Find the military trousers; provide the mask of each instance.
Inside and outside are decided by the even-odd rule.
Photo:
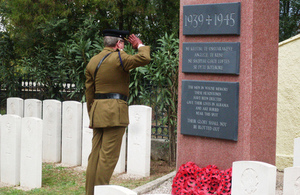
[[[94,186],[99,185],[108,185],[109,183],[115,167],[118,161],[121,146],[122,142],[122,138],[125,132],[125,127],[112,127],[108,128],[97,128],[93,129],[92,149],[88,159],[88,164],[86,172],[86,195],[94,195]]]

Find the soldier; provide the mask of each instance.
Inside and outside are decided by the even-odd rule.
[[[113,30],[103,30],[105,48],[98,54],[92,58],[86,68],[86,93],[87,108],[90,120],[90,128],[93,128],[92,150],[88,160],[88,164],[86,174],[86,195],[92,195],[94,192],[94,186],[99,185],[108,185],[119,157],[120,149],[123,135],[129,123],[127,98],[129,94],[129,82],[130,84],[129,70],[141,66],[147,65],[150,61],[150,47],[143,45],[142,41],[133,34],[128,37],[128,42],[131,43],[133,48],[138,50],[138,54],[130,55],[123,51],[124,48],[125,36],[129,35],[129,31]]]

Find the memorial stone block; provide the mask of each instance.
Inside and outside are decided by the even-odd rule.
[[[225,139],[237,141],[238,129],[238,102],[239,84],[234,82],[199,81],[183,80],[182,84],[181,125],[181,133],[187,135],[192,135]]]
[[[178,82],[177,151],[176,168],[190,160],[203,167],[213,163],[221,169],[227,169],[231,167],[233,162],[241,160],[252,160],[275,164],[276,156],[276,125],[278,81],[278,54],[279,2],[272,0],[246,0],[233,2],[232,0],[199,0],[195,1],[181,0],[180,5],[179,55]],[[217,82],[225,84],[224,89],[228,87],[228,91],[194,90],[188,88],[182,81]],[[184,69],[190,65],[185,61],[190,62],[194,61],[200,64],[192,64],[193,71]],[[239,62],[239,71],[235,70],[237,64],[232,67],[226,63],[233,62]],[[222,86],[210,85],[203,86],[218,88]],[[197,100],[203,96],[209,100]],[[210,48],[211,52],[203,51]],[[203,103],[208,105],[194,105]],[[190,92],[189,97],[185,92]],[[226,47],[231,48],[226,51]],[[199,95],[204,93],[208,95]]]
[[[233,162],[232,173],[232,186],[231,195],[242,195],[246,194],[257,195],[274,195],[276,191],[276,167],[267,163],[255,161],[239,161]]]
[[[66,165],[72,166],[76,166],[81,165],[82,157],[82,152],[81,148],[82,140],[82,133],[81,135],[82,127],[82,104],[78,102],[74,101],[66,101],[64,102],[63,103],[63,108],[62,131],[62,163]]]
[[[240,2],[236,3],[227,3],[213,4],[209,4],[189,5],[183,6],[183,35],[230,35],[228,34],[235,35],[240,35],[240,11],[241,7]]]
[[[93,129],[89,128],[89,117],[88,115],[86,103],[83,103],[83,126],[82,143],[82,162],[81,166],[86,167],[87,167],[88,163],[88,158],[90,154],[92,147]]]
[[[43,123],[42,119],[34,117],[26,117],[22,119],[21,145],[21,157],[20,180],[20,186],[30,188],[40,188],[42,184],[42,143]]]
[[[300,193],[300,167],[290,167],[284,169],[284,176],[283,191],[283,195],[299,195]]]
[[[296,138],[294,140],[294,160],[293,164],[294,168],[296,166],[300,167],[300,137]]]
[[[182,72],[187,73],[207,73],[230,74],[234,74],[239,75],[240,51],[240,43],[224,43],[220,42],[198,43],[200,42],[194,43],[183,43],[182,60]]]
[[[1,124],[0,131],[1,129],[0,149],[1,147],[0,155],[1,153],[0,164],[1,182],[13,185],[18,185],[20,181],[20,160],[21,138],[21,117],[16,115],[8,115],[1,116]]]
[[[151,123],[152,111],[151,107],[145,106],[139,106],[135,105],[133,106],[129,106],[129,113],[130,123],[128,127],[128,147],[127,152],[128,150],[127,163],[127,174],[130,174],[145,177],[150,176],[150,172],[151,138]]]
[[[24,117],[33,117],[40,118],[41,120],[42,116],[42,102],[41,100],[33,99],[26,99],[24,104],[25,105],[24,108]]]
[[[61,102],[56,100],[44,100],[43,103],[43,161],[46,162],[61,162],[61,138],[62,134],[61,119],[62,116],[61,111]]]
[[[7,114],[11,114],[16,115],[22,117],[24,116],[24,100],[20,98],[16,97],[9,97],[11,98],[7,98]]]

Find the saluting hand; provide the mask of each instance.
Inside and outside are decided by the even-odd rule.
[[[141,40],[133,34],[132,34],[128,37],[128,41],[133,45],[131,46],[135,49],[138,49],[138,45],[141,44],[143,44]]]

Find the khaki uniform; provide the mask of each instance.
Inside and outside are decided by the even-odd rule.
[[[86,190],[87,194],[93,194],[95,184],[96,185],[104,185],[108,184],[119,157],[120,149],[123,135],[126,127],[129,123],[128,110],[128,106],[126,101],[119,99],[94,99],[94,93],[118,93],[127,96],[129,95],[129,70],[141,66],[147,65],[150,61],[150,46],[143,46],[138,49],[138,53],[135,55],[129,55],[123,51],[118,52],[109,47],[105,47],[102,52],[92,58],[86,68],[86,95],[87,107],[90,119],[90,126],[93,130],[92,150],[88,160],[88,164],[86,176]],[[112,52],[102,63],[98,71],[95,80],[94,73],[98,64],[104,56],[111,52]],[[120,58],[121,57],[123,66],[121,65]]]

